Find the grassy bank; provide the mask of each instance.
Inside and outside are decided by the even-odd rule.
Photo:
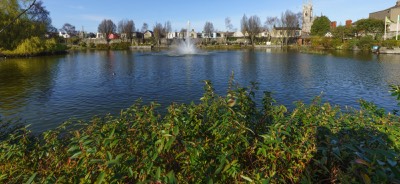
[[[342,110],[338,107],[322,103],[318,97],[312,103],[307,105],[299,102],[290,113],[285,106],[276,104],[267,91],[264,96],[262,108],[256,108],[253,94],[256,86],[245,88],[231,82],[226,96],[216,96],[210,82],[206,80],[204,96],[199,104],[171,104],[165,116],[157,113],[157,104],[142,105],[139,101],[116,116],[96,117],[89,121],[69,122],[54,130],[47,131],[36,137],[26,128],[13,128],[9,126],[2,127],[0,134],[0,183],[80,183],[108,182],[133,183],[249,183],[385,183],[395,183],[400,181],[399,155],[400,147],[400,116],[389,114],[370,103],[361,100],[361,110],[350,109]]]
[[[395,39],[383,40],[376,40],[371,36],[366,36],[358,38],[348,39],[350,40],[343,40],[338,38],[320,37],[316,36],[311,38],[311,43],[310,47],[313,49],[322,50],[354,50],[371,51],[371,50],[373,46],[377,46],[391,48],[396,48],[400,47],[400,41],[394,40]]]

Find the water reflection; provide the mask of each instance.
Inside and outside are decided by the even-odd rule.
[[[397,108],[396,101],[388,92],[388,84],[400,84],[400,55],[375,55],[358,52],[334,52],[317,55],[287,51],[278,49],[267,50],[255,51],[250,50],[236,51],[213,51],[205,55],[196,55],[180,57],[170,57],[159,53],[147,52],[119,51],[93,51],[73,52],[65,56],[16,59],[0,60],[0,116],[4,119],[12,119],[20,116],[24,122],[32,124],[32,128],[38,131],[55,127],[62,122],[72,117],[87,119],[95,115],[103,115],[107,113],[117,113],[133,104],[135,100],[142,98],[145,103],[156,101],[162,104],[162,109],[173,102],[198,102],[203,93],[203,80],[211,80],[218,94],[226,94],[229,77],[234,71],[236,82],[246,86],[253,82],[258,82],[260,89],[256,97],[259,102],[262,97],[262,91],[272,91],[277,101],[293,108],[293,101],[301,100],[307,103],[322,92],[324,100],[340,105],[358,107],[357,100],[363,98],[374,102],[388,110]]]
[[[58,71],[57,67],[60,57],[47,57],[45,58],[28,58],[18,59],[18,61],[7,59],[0,62],[0,102],[0,111],[3,116],[12,116],[23,110],[21,109],[26,106],[30,107],[30,99],[36,99],[38,103],[46,103],[51,97],[53,93],[54,77]]]

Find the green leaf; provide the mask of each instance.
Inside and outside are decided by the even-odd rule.
[[[161,169],[162,168],[158,167],[156,173],[156,180],[159,180],[161,175]]]
[[[173,130],[173,133],[176,137],[179,133],[179,129],[176,125]]]
[[[133,177],[133,173],[134,175],[132,168],[130,166],[128,169],[129,177]]]
[[[117,142],[118,144],[119,140],[114,140],[110,145],[111,149],[112,148],[117,145]]]
[[[1,175],[0,176],[0,181],[5,180],[3,179],[7,178],[7,175],[5,174]]]
[[[89,140],[87,141],[86,141],[82,144],[85,146],[93,142],[93,140]]]
[[[115,160],[110,160],[106,162],[106,164],[108,167],[112,167],[111,166],[120,164],[119,160],[113,159]]]
[[[78,146],[72,146],[71,148],[66,151],[69,152],[73,152],[81,148]]]
[[[166,175],[167,177],[169,182],[167,183],[177,183],[177,180],[173,171],[171,171]]]
[[[246,176],[242,175],[240,175],[240,177],[249,182],[253,182],[253,180]]]
[[[96,163],[102,163],[105,161],[102,159],[91,159],[90,162],[91,163],[95,164]]]
[[[25,184],[31,184],[36,176],[38,174],[36,173],[32,174],[31,176]]]
[[[104,171],[100,173],[96,180],[95,184],[101,184],[103,181],[105,177],[105,172]]]
[[[120,160],[124,154],[125,153],[120,153],[122,154],[117,155],[115,159],[118,160]]]
[[[110,152],[108,150],[107,152],[107,160],[112,160],[112,156]]]
[[[83,153],[80,151],[76,153],[72,156],[71,155],[71,159],[77,158]]]
[[[115,127],[114,127],[110,134],[108,138],[111,139],[114,135],[115,131]]]

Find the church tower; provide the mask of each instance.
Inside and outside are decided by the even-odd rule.
[[[314,17],[313,12],[313,8],[312,1],[310,0],[306,0],[303,5],[303,17],[302,32],[307,35],[309,35],[311,31],[311,26],[313,25]]]

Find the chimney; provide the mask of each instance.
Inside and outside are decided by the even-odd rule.
[[[346,20],[346,27],[352,27],[352,20]]]
[[[337,27],[337,23],[338,22],[334,21],[333,22],[332,21],[330,25],[331,29],[335,29]]]

